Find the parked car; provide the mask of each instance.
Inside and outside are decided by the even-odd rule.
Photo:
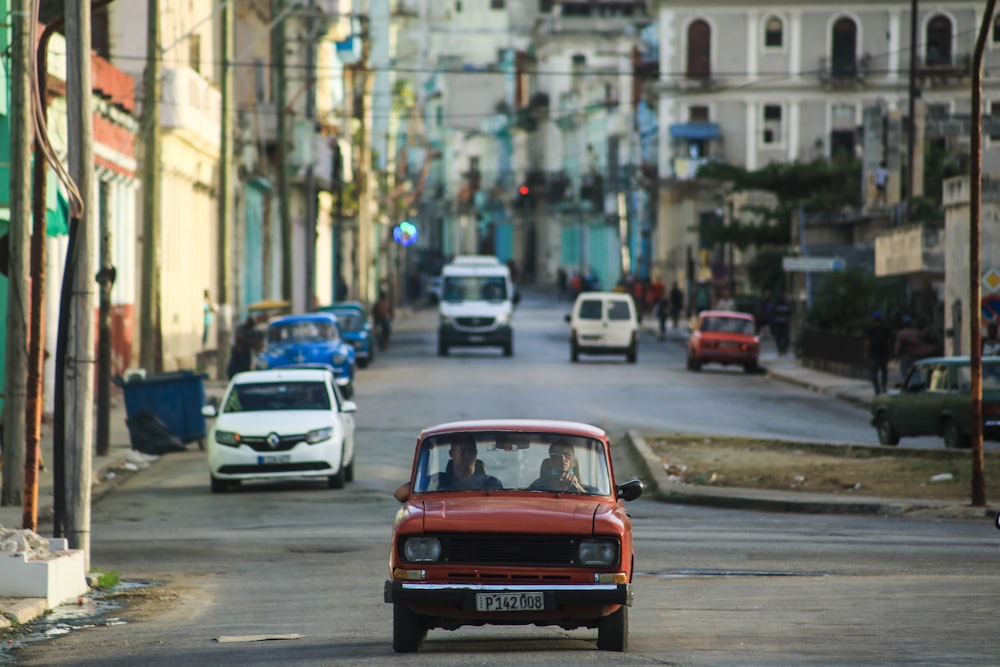
[[[577,362],[580,354],[610,355],[624,354],[628,363],[636,363],[637,357],[639,323],[637,310],[633,297],[626,293],[592,291],[581,293],[576,297],[571,314],[565,316],[571,327],[569,341],[571,362]]]
[[[635,480],[618,485],[614,477],[608,437],[603,430],[583,423],[546,420],[484,420],[447,423],[424,429],[417,440],[410,481],[399,488],[395,496],[404,504],[395,518],[384,600],[393,605],[393,649],[398,652],[416,651],[430,628],[456,629],[465,625],[554,625],[566,629],[597,628],[599,649],[622,651],[626,649],[634,563],[631,521],[622,503],[640,497],[643,482]]]
[[[331,313],[310,313],[281,317],[271,320],[267,327],[266,348],[258,357],[256,369],[262,370],[301,365],[320,365],[328,367],[334,373],[338,387],[345,398],[352,398],[356,359],[354,348],[342,338],[337,317]]]
[[[207,455],[212,493],[221,493],[244,480],[326,477],[330,488],[341,488],[354,478],[354,441],[356,404],[341,397],[336,387],[333,374],[327,369],[286,369],[244,372],[233,376],[218,408],[214,405],[203,406],[202,415],[214,419],[207,440]]]
[[[753,316],[743,312],[716,310],[706,310],[699,314],[695,328],[691,332],[688,340],[687,359],[687,369],[698,372],[705,363],[733,364],[741,365],[746,373],[756,372],[759,367],[760,342],[756,332],[756,324]]]
[[[880,444],[897,445],[902,437],[937,435],[942,437],[946,448],[968,448],[971,444],[972,427],[971,388],[971,363],[968,356],[960,357],[934,357],[916,361],[907,376],[897,388],[874,397],[871,403],[871,424],[875,427]],[[982,411],[984,440],[1000,440],[1000,357],[983,357],[982,362]]]
[[[344,301],[320,308],[318,312],[329,312],[337,316],[341,334],[346,341],[354,348],[357,366],[364,369],[375,360],[375,348],[372,324],[366,308],[358,301]]]

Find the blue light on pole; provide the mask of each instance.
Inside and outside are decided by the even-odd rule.
[[[393,237],[394,241],[404,247],[408,247],[417,241],[418,235],[418,231],[415,225],[405,220],[393,229]]]

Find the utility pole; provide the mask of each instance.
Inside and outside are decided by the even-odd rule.
[[[76,183],[83,201],[80,238],[66,270],[73,270],[72,283],[74,287],[68,340],[65,390],[69,390],[66,402],[71,418],[64,423],[67,445],[65,453],[67,502],[66,533],[71,547],[83,551],[87,569],[90,561],[90,508],[92,471],[94,350],[93,308],[94,304],[93,241],[87,223],[94,211],[93,169],[93,128],[92,109],[90,0],[66,0],[67,79],[69,155],[70,173]]]
[[[272,17],[281,19],[274,27],[274,37],[272,43],[272,58],[274,71],[276,125],[278,149],[278,188],[282,262],[281,277],[282,298],[291,305],[293,297],[293,274],[292,225],[290,209],[290,187],[288,173],[286,106],[286,58],[285,19],[282,11],[283,0],[271,0]]]
[[[371,155],[372,96],[374,85],[374,78],[370,70],[371,47],[368,17],[364,16],[360,18],[362,25],[362,55],[359,72],[362,78],[362,110],[361,114],[359,163],[355,170],[358,198],[358,257],[359,297],[364,304],[372,304],[377,294],[370,284],[372,261],[371,237],[373,221],[373,208],[370,189]]]
[[[30,153],[33,130],[30,97],[30,49],[35,47],[30,38],[30,1],[15,0],[9,18],[12,28],[11,62],[8,72],[11,82],[11,182],[10,187],[11,215],[9,229],[8,299],[6,361],[4,454],[2,505],[16,505],[22,502],[23,478],[19,477],[25,470],[27,372],[28,267],[26,261],[30,240],[31,190],[29,177],[31,160]]]
[[[982,137],[982,74],[984,54],[988,37],[992,26],[996,0],[988,0],[975,47],[972,74],[971,118],[970,205],[970,241],[969,282],[970,342],[972,433],[971,505],[981,507],[986,505],[983,442],[981,316],[981,237]]]
[[[916,75],[917,69],[918,32],[917,28],[918,20],[918,0],[911,0],[910,51],[907,140],[908,144],[907,152],[906,209],[908,219],[913,210],[913,198],[916,191],[915,182],[917,171],[915,163],[916,145],[916,115],[917,79]]]
[[[142,108],[143,168],[143,227],[140,318],[140,364],[149,374],[158,370],[160,330],[160,282],[159,259],[160,217],[160,149],[159,105],[161,86],[161,69],[159,0],[147,0],[146,68],[144,75]]]
[[[305,289],[304,293],[306,310],[312,310],[316,291],[316,230],[318,213],[317,190],[314,163],[313,146],[307,152],[308,160],[305,179],[306,200],[305,211],[305,232],[306,244]],[[306,18],[306,104],[306,118],[310,126],[309,135],[311,142],[316,124],[316,94],[315,90],[316,78],[316,46],[317,32],[323,23],[315,14],[315,0],[309,0]]]
[[[110,185],[102,180],[99,185],[99,243],[100,266],[97,276],[99,287],[98,337],[97,352],[97,376],[96,453],[100,456],[108,455],[110,446],[110,405],[112,338],[112,315],[111,292],[115,277],[115,270],[112,264],[111,207]]]
[[[233,64],[235,49],[234,24],[235,11],[232,2],[226,2],[221,19],[221,45],[222,59],[220,83],[221,89],[220,150],[218,207],[218,271],[216,300],[218,304],[216,351],[216,378],[220,380],[226,379],[228,362],[231,350],[232,306],[230,276],[232,269],[231,253],[233,225],[233,118],[232,109],[234,102]]]

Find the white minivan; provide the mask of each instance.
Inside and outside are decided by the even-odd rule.
[[[513,309],[519,298],[511,278],[509,268],[495,256],[470,255],[457,257],[442,269],[439,309],[438,356],[447,356],[451,347],[476,346],[499,346],[506,357],[513,354],[513,328],[512,323]]]
[[[635,363],[637,359],[638,336],[639,326],[636,306],[632,296],[628,294],[616,292],[580,292],[574,303],[572,313],[566,316],[566,321],[571,325],[570,338],[570,360],[577,363],[580,354],[624,354],[629,363]]]

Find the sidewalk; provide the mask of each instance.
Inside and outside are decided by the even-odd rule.
[[[99,456],[94,452],[92,459],[92,503],[130,474],[150,464],[141,456],[135,456],[136,452],[132,449],[126,420],[126,410],[122,390],[113,386],[109,414],[109,445],[107,454]],[[38,534],[51,535],[54,499],[53,482],[53,444],[51,419],[42,424],[40,451],[45,467],[38,474]],[[18,529],[22,527],[23,509],[21,505],[13,506],[0,506],[0,527]],[[227,383],[207,378],[204,382],[206,397],[221,397]],[[196,442],[188,443],[189,448],[197,447]]]

